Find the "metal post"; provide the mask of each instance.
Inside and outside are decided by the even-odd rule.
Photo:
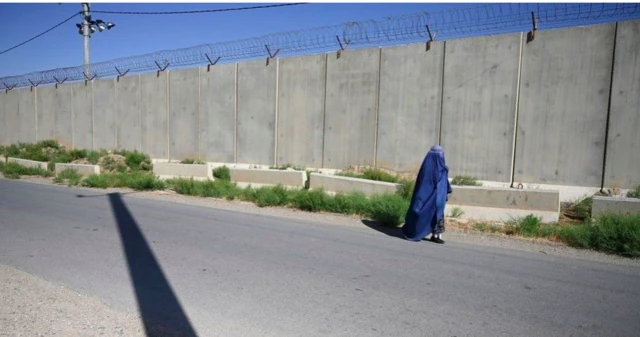
[[[84,68],[85,74],[90,74],[90,46],[89,48],[90,40],[90,24],[88,21],[89,13],[90,15],[89,3],[82,3],[83,19],[83,28],[84,50]]]

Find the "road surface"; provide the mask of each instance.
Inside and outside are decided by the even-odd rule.
[[[179,331],[185,335],[212,336],[593,336],[635,336],[640,329],[640,268],[454,242],[439,245],[424,241],[415,243],[386,235],[367,227],[342,226],[227,211],[147,199],[104,191],[40,185],[0,179],[0,264],[11,266],[103,301],[117,310],[141,313],[146,331]]]

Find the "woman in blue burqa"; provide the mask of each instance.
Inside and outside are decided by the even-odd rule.
[[[452,189],[448,179],[448,168],[445,163],[444,151],[442,147],[438,145],[434,145],[427,154],[422,164],[418,174],[410,205],[405,218],[405,223],[402,229],[403,234],[406,239],[412,241],[420,241],[428,235],[432,234],[430,240],[437,243],[443,244],[444,242],[441,237],[444,231],[444,213],[445,205],[448,199],[448,194],[452,193]]]

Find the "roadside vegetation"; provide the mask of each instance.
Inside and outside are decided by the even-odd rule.
[[[213,169],[214,181],[197,181],[193,179],[182,179],[160,180],[150,172],[152,167],[150,157],[137,151],[101,151],[67,150],[54,141],[42,141],[35,144],[19,144],[0,148],[2,156],[49,162],[49,170],[29,168],[13,163],[0,162],[0,171],[8,179],[18,179],[22,176],[54,177],[54,183],[95,188],[129,188],[140,191],[171,190],[184,195],[250,202],[260,207],[285,207],[310,212],[324,212],[358,216],[373,220],[382,226],[396,227],[403,223],[413,191],[415,182],[375,169],[368,169],[358,173],[344,173],[340,175],[401,184],[397,193],[368,197],[360,193],[338,194],[332,195],[322,190],[290,189],[280,186],[254,188],[250,186],[242,188],[231,180],[229,167],[223,166]],[[564,243],[572,247],[595,250],[628,257],[640,258],[640,216],[628,216],[609,214],[591,218],[593,196],[586,196],[573,203],[562,205],[561,223],[542,223],[541,219],[532,215],[511,220],[502,225],[480,222],[472,225],[472,230],[487,233],[532,238],[540,238]],[[74,170],[65,170],[56,176],[53,171],[56,162],[69,163],[88,163],[100,165],[102,174],[83,177]],[[452,185],[480,186],[474,178],[461,176],[453,179]],[[459,208],[453,208],[448,216],[453,219],[462,216],[464,212]],[[640,185],[627,194],[628,197],[640,197]],[[291,165],[284,165],[276,169],[303,169]],[[183,163],[198,163],[198,161],[186,159]]]

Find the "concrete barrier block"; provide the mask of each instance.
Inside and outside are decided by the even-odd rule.
[[[10,157],[6,159],[8,163],[13,162],[26,167],[40,168],[46,170],[48,169],[48,163],[46,162],[42,162],[36,161],[17,158]]]
[[[191,164],[169,163],[153,163],[153,173],[161,179],[180,178],[193,178],[196,180],[214,180],[209,164]]]
[[[1,155],[0,156],[0,162],[5,163],[6,163],[7,160],[5,159],[7,158]]]
[[[248,184],[255,187],[279,185],[290,187],[294,187],[303,188],[307,179],[306,172],[302,171],[288,170],[254,169],[230,168],[231,181],[239,183]]]
[[[55,163],[55,169],[56,175],[67,169],[71,169],[84,176],[95,175],[93,174],[100,175],[100,168],[98,165],[84,164],[59,163]]]
[[[640,215],[640,199],[634,198],[619,198],[598,196],[594,196],[593,200],[592,211],[592,216],[595,217],[606,213],[610,213],[628,215]]]
[[[449,199],[448,203],[458,205],[505,208],[527,210],[534,210],[559,212],[560,207],[559,192],[550,190],[525,190],[506,188],[478,187],[465,186],[452,186],[454,192],[449,195]]]
[[[311,173],[310,188],[313,189],[317,189],[321,188],[328,192],[343,193],[359,192],[369,196],[377,194],[395,194],[401,184],[376,181],[371,180],[315,173]]]
[[[452,186],[454,192],[449,195],[449,200],[447,204],[447,210],[457,207],[461,208],[465,214],[464,218],[471,218],[481,220],[487,220],[506,221],[513,218],[522,217],[532,214],[536,216],[541,217],[543,222],[556,222],[559,220],[560,202],[560,195],[559,191],[549,190],[523,190],[507,188],[483,187],[461,186]]]

